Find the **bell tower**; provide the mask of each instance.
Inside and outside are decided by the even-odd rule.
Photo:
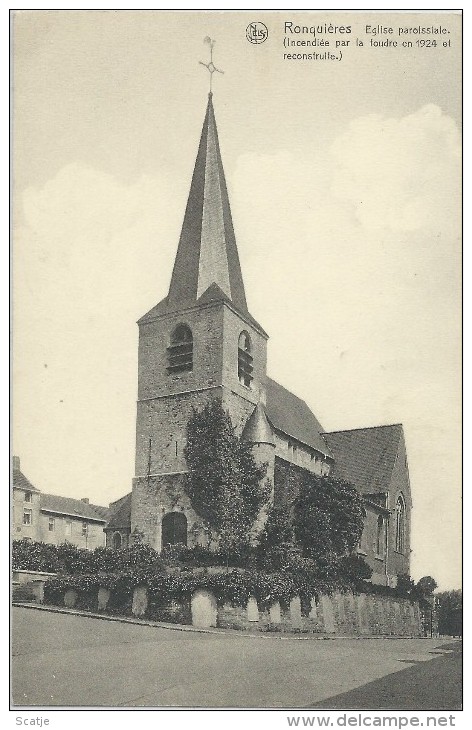
[[[168,295],[139,320],[138,389],[135,474],[132,502],[131,529],[154,547],[160,549],[162,517],[169,508],[184,510],[190,523],[195,520],[183,489],[186,466],[184,453],[187,424],[193,409],[200,409],[209,400],[219,397],[240,434],[257,404],[265,399],[267,335],[248,310],[220,150],[212,97],[210,91]]]

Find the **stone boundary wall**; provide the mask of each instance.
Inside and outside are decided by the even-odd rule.
[[[218,626],[249,631],[308,633],[354,636],[407,636],[419,637],[423,635],[421,616],[418,603],[412,603],[405,599],[379,596],[374,594],[345,594],[324,595],[312,600],[310,608],[302,612],[299,597],[292,599],[289,606],[280,606],[279,602],[274,603],[269,610],[259,610],[258,621],[248,619],[250,611],[244,608],[231,606],[226,604],[218,608]]]
[[[423,635],[422,619],[418,603],[403,599],[370,594],[336,593],[332,595],[322,595],[312,599],[309,606],[303,606],[299,596],[293,597],[288,605],[281,605],[277,600],[268,609],[259,607],[255,598],[251,596],[246,606],[240,607],[226,603],[219,605],[214,595],[207,588],[194,591],[190,601],[191,617],[184,606],[173,601],[173,609],[183,623],[182,616],[189,615],[188,622],[199,628],[217,627],[255,632],[300,633],[349,636],[372,636],[419,637]],[[151,618],[147,587],[142,585],[134,589],[131,612],[136,617]],[[107,605],[110,599],[110,590],[101,587],[97,592],[97,610],[107,612]],[[70,608],[76,607],[78,595],[75,590],[68,590],[64,596],[64,605]]]
[[[12,583],[27,583],[36,580],[41,580],[45,581],[49,579],[57,576],[57,573],[53,572],[36,571],[30,570],[16,569],[12,569]]]

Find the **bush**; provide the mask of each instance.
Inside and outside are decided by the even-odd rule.
[[[26,539],[14,540],[12,546],[12,566],[14,570],[25,570],[51,572],[58,572],[60,568],[57,546],[43,543],[33,542]]]
[[[339,562],[339,569],[340,573],[346,580],[354,585],[356,585],[359,581],[368,580],[372,577],[373,570],[361,556],[353,554],[351,555],[342,557]]]
[[[52,572],[69,575],[128,572],[135,570],[148,570],[162,573],[165,569],[165,563],[156,551],[149,546],[140,544],[120,550],[115,550],[103,547],[99,547],[92,551],[87,550],[68,543],[62,544],[58,546],[25,540],[13,541],[12,558],[13,569]]]
[[[259,537],[258,544],[255,551],[256,560],[259,567],[266,570],[279,570],[288,564],[295,549],[293,531],[288,510],[283,507],[276,507],[272,506],[269,510],[266,522],[262,531]]]
[[[300,488],[293,505],[293,525],[296,544],[301,548],[303,556],[318,560],[322,557],[327,564],[334,563],[337,558],[350,554],[360,540],[364,523],[364,509],[361,495],[351,484],[329,476],[320,476],[306,471],[300,478]]]

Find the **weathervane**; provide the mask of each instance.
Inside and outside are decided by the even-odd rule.
[[[210,47],[210,59],[209,63],[205,63],[201,61],[199,63],[207,68],[210,74],[210,95],[212,92],[212,78],[215,71],[222,74],[225,72],[215,67],[213,60],[213,48],[215,44],[215,40],[213,40],[208,36],[204,38],[204,43],[208,43]]]

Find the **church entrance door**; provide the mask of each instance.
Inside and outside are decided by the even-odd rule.
[[[165,515],[162,520],[162,546],[180,543],[186,546],[187,544],[187,520],[184,514],[179,512],[170,512]]]

